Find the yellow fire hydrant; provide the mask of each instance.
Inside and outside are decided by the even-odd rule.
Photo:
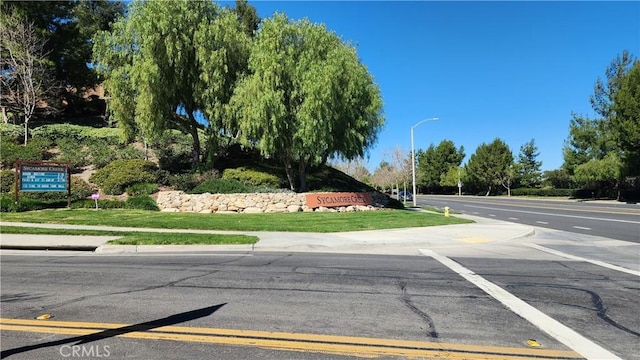
[[[450,209],[449,207],[444,207],[444,215],[445,217],[449,217]]]

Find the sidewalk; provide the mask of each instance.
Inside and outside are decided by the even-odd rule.
[[[73,236],[14,234],[0,234],[0,248],[18,250],[66,250],[93,251],[100,254],[174,252],[188,252],[192,253],[233,251],[238,252],[265,251],[394,254],[413,254],[420,248],[436,248],[471,245],[504,241],[525,237],[534,234],[534,229],[529,226],[489,219],[456,215],[462,217],[472,218],[477,223],[456,225],[334,233],[259,232],[190,230],[186,229],[158,229],[56,224],[38,224],[7,222],[0,222],[0,226],[15,226],[64,229],[98,230],[181,233],[241,234],[258,236],[259,240],[255,245],[148,245],[143,246],[127,245],[108,245],[107,242],[118,237],[98,236]]]

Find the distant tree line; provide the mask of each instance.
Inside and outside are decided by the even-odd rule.
[[[489,144],[481,144],[470,157],[466,164],[462,164],[465,154],[463,147],[456,148],[452,140],[443,140],[436,147],[433,143],[425,150],[418,150],[416,158],[417,185],[420,193],[434,193],[447,194],[457,192],[458,183],[462,184],[465,193],[487,195],[505,193],[510,196],[512,189],[519,188],[521,194],[533,194],[572,195],[582,197],[600,197],[634,199],[640,199],[640,62],[626,50],[615,58],[605,72],[606,79],[597,79],[590,102],[598,117],[593,119],[573,113],[569,128],[569,136],[563,149],[564,163],[561,168],[542,172],[538,149],[533,138],[521,146],[516,158],[504,140],[497,138]],[[405,165],[385,160],[376,168],[372,177],[367,177],[373,185],[386,189],[400,178],[399,169]],[[523,191],[522,189],[541,190],[575,189],[573,191]]]

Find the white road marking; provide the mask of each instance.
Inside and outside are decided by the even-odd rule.
[[[636,221],[617,219],[612,219],[593,217],[588,217],[572,215],[553,213],[548,213],[528,211],[519,210],[511,209],[507,210],[503,208],[497,208],[480,206],[470,205],[465,205],[463,206],[474,208],[478,208],[482,209],[504,211],[515,212],[532,214],[549,216],[560,217],[576,218],[581,219],[593,220],[628,223],[635,224],[640,224],[640,221]]]
[[[497,215],[493,214],[489,214],[490,217],[494,217]]]
[[[536,221],[536,223],[543,224],[550,224],[548,222],[540,221]]]
[[[591,230],[591,228],[578,226],[573,226],[573,228],[578,229],[587,230]]]
[[[570,259],[575,260],[586,262],[603,267],[613,270],[622,272],[637,276],[640,276],[640,271],[631,270],[620,266],[614,265],[597,260],[588,259],[569,254],[556,250],[545,247],[535,244],[525,244],[526,246],[542,251]]]
[[[480,214],[477,212],[472,212],[472,214],[476,215]]]
[[[518,218],[512,217],[507,218],[510,220],[520,220]]]
[[[552,318],[498,286],[490,282],[454,261],[445,256],[440,255],[430,250],[421,249],[420,252],[425,255],[433,258],[449,268],[500,302],[518,315],[548,334],[583,356],[587,359],[621,359],[563,324]]]

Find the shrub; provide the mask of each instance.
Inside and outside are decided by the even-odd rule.
[[[195,174],[197,179],[201,182],[203,182],[212,179],[218,179],[221,177],[219,171],[216,169],[211,169],[209,170],[203,171]]]
[[[107,200],[98,200],[98,209],[120,209],[125,208],[125,203],[126,202],[114,199]],[[77,209],[81,208],[88,209],[95,209],[95,200],[89,199],[83,199],[72,202],[71,207],[73,209]]]
[[[101,187],[105,194],[114,195],[121,195],[128,186],[138,183],[149,183],[156,182],[156,174],[157,168],[153,163],[139,159],[133,159],[129,160],[121,159],[112,162],[92,175],[90,179],[91,181]]]
[[[81,178],[76,176],[71,176],[71,196],[72,200],[84,199],[90,196],[97,190],[87,182]]]
[[[168,180],[169,184],[173,189],[187,192],[190,191],[200,184],[200,183],[193,173],[184,173],[180,174],[169,175]]]
[[[10,196],[3,194],[0,197],[0,212],[16,212],[16,210],[13,196]]]
[[[601,187],[602,188],[586,189],[580,189],[574,190],[572,196],[578,199],[590,199],[605,198],[614,199],[617,197],[616,190],[611,188]]]
[[[140,196],[128,198],[125,202],[125,208],[130,209],[149,210],[158,211],[159,209],[155,201],[149,196],[145,195],[146,196]]]
[[[514,196],[532,196],[565,197],[569,197],[573,195],[574,190],[570,189],[562,189],[548,188],[544,189],[532,188],[518,188],[512,190],[511,193]]]
[[[67,206],[67,200],[41,200],[23,197],[20,197],[18,202],[19,203],[15,204],[13,196],[3,195],[0,198],[0,212],[15,212],[30,211],[41,210],[51,208],[63,208]]]
[[[120,147],[115,153],[115,158],[112,160],[121,159],[145,159],[145,152],[136,148],[131,144],[130,144],[125,147]]]
[[[84,126],[86,127],[81,127],[80,133],[80,137],[85,140],[102,140],[111,145],[118,145],[123,144],[125,138],[122,129],[116,128],[107,128],[109,127],[101,128],[88,127]]]
[[[177,190],[188,192],[192,190],[197,186],[211,179],[216,179],[220,177],[219,173],[216,169],[212,169],[199,173],[183,173],[179,174],[169,175],[164,179],[165,183],[166,184]],[[161,176],[168,173],[164,170],[160,170]]]
[[[275,188],[280,188],[280,179],[278,176],[257,170],[251,169],[244,167],[240,167],[238,168],[231,168],[224,171],[222,178],[226,180],[237,180],[247,185],[256,187],[261,186]]]
[[[151,144],[155,151],[158,158],[159,167],[164,170],[174,173],[182,171],[191,167],[193,143],[192,138],[188,135],[173,131],[165,134]]]
[[[8,169],[14,166],[15,161],[19,160],[28,161],[36,161],[45,160],[47,157],[49,148],[51,147],[51,142],[45,139],[39,138],[33,138],[28,142],[26,146],[17,144],[9,141],[0,141],[0,146],[1,162],[2,168]]]
[[[90,156],[88,152],[81,142],[72,138],[66,138],[62,139],[58,139],[57,143],[60,153],[56,160],[62,162],[66,162],[70,164],[72,168],[80,168],[86,166],[90,164]]]
[[[117,150],[113,146],[109,146],[108,142],[99,138],[94,141],[89,141],[85,143],[86,149],[87,154],[88,152],[88,158],[91,164],[98,168],[104,167],[114,160],[119,158],[115,157]]]
[[[624,189],[620,190],[620,196],[622,200],[633,202],[631,201],[639,201],[640,199],[640,189]]]
[[[78,142],[82,140],[81,134],[84,127],[76,125],[66,124],[52,124],[50,125],[44,125],[39,127],[32,130],[31,133],[33,137],[39,137],[47,139],[52,142],[57,143],[57,141],[64,139],[66,140]]]
[[[111,145],[118,145],[123,143],[124,137],[123,130],[116,128],[109,128],[107,127],[97,128],[89,126],[83,126],[65,123],[61,123],[57,124],[44,125],[32,130],[31,133],[34,137],[40,137],[45,138],[53,142],[64,139],[78,142],[85,141],[102,140]]]
[[[396,209],[403,209],[405,208],[403,203],[400,201],[394,198],[390,197],[388,202],[386,206],[387,208]]]
[[[98,209],[125,209],[148,210],[159,211],[158,206],[152,198],[148,196],[137,196],[129,198],[125,201],[117,200],[98,200]],[[96,205],[95,200],[87,199],[75,201],[71,204],[71,209],[95,209]]]
[[[14,189],[15,175],[14,171],[10,170],[4,170],[0,171],[0,192],[3,193],[9,193],[13,191]]]
[[[217,179],[210,179],[197,186],[192,190],[188,193],[194,194],[209,193],[219,193],[223,194],[228,193],[248,193],[253,191],[252,188],[237,180]]]
[[[130,186],[126,188],[126,192],[129,196],[133,196],[150,195],[156,193],[158,190],[158,185],[154,183],[138,183]]]
[[[0,138],[2,142],[12,142],[17,144],[22,142],[24,138],[24,126],[19,125],[9,124],[0,123]]]

